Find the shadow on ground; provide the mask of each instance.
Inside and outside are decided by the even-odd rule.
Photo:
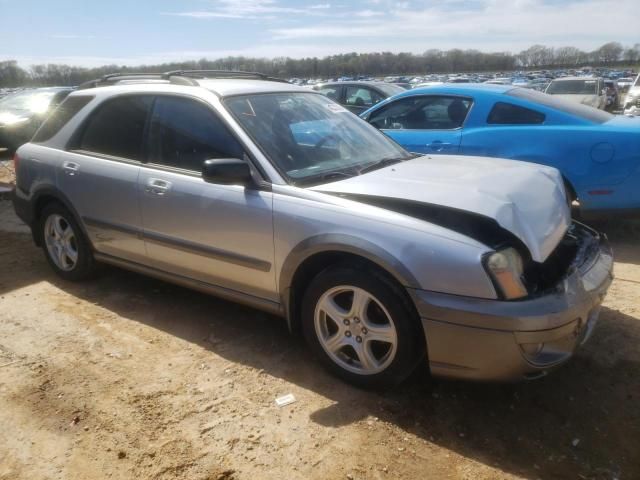
[[[609,308],[603,308],[600,323],[591,341],[570,363],[546,378],[532,382],[510,385],[461,383],[430,380],[425,366],[396,391],[381,393],[366,392],[353,388],[326,374],[310,355],[299,337],[290,336],[283,321],[260,312],[145,277],[107,267],[95,281],[79,284],[63,282],[51,273],[40,251],[35,248],[28,234],[0,232],[0,253],[4,266],[15,272],[10,283],[0,284],[0,294],[41,281],[50,282],[71,294],[94,303],[134,322],[140,322],[197,345],[231,361],[245,364],[315,392],[334,401],[330,407],[313,412],[310,419],[324,426],[341,426],[374,416],[428,441],[472,459],[531,479],[578,478],[595,479],[640,478],[640,410],[637,406],[640,399],[640,366],[637,355],[640,326],[639,319]],[[640,251],[628,252],[634,264],[640,262]]]

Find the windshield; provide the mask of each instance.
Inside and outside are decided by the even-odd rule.
[[[0,110],[16,111],[20,111],[38,113],[45,113],[49,107],[49,105],[56,92],[54,91],[26,91],[12,94],[0,100]]]
[[[545,93],[552,94],[571,94],[594,95],[598,95],[598,84],[597,80],[594,79],[590,80],[560,80],[551,82]]]
[[[332,177],[345,177],[359,174],[363,168],[379,163],[381,165],[392,160],[406,160],[413,156],[369,124],[320,94],[308,93],[269,93],[234,97],[225,100],[226,106],[265,154],[291,182],[298,185],[320,183]]]
[[[515,88],[505,92],[505,95],[528,100],[573,116],[595,123],[604,123],[615,117],[608,112],[574,102],[568,100],[530,89],[519,88]]]

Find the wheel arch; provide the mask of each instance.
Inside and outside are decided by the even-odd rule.
[[[285,315],[290,331],[298,333],[300,325],[300,312],[301,298],[305,291],[304,287],[316,275],[331,265],[342,262],[351,261],[373,268],[387,276],[403,287],[418,288],[418,282],[411,273],[400,261],[387,251],[367,240],[347,235],[333,234],[327,234],[310,238],[299,243],[289,254],[283,263],[279,279],[279,288]],[[415,308],[412,300],[407,293],[410,303]]]
[[[67,196],[59,190],[53,187],[45,187],[34,193],[31,200],[32,208],[32,223],[31,227],[33,239],[37,246],[42,246],[42,239],[38,228],[43,210],[48,205],[55,202],[61,204],[70,211],[86,238],[89,239],[86,229],[79,214]]]

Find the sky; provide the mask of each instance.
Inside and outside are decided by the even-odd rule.
[[[391,51],[420,53],[430,49],[473,48],[485,51],[518,52],[534,44],[553,46],[574,46],[590,51],[609,41],[620,41],[624,46],[640,42],[637,28],[638,0],[446,0],[423,1],[413,0],[100,0],[0,0],[0,60],[15,59],[23,66],[40,63],[63,63],[82,66],[155,64],[164,62],[205,58],[213,59],[231,55],[258,57],[290,56],[296,58],[351,52]]]

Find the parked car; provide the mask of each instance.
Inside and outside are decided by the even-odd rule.
[[[545,93],[558,96],[566,100],[583,104],[595,108],[604,110],[607,104],[607,96],[603,78],[579,77],[565,77],[552,80],[545,90]]]
[[[54,87],[25,90],[8,95],[0,99],[0,148],[6,148],[11,153],[24,143],[28,142],[49,113],[61,103],[73,89],[69,87]]]
[[[481,158],[412,155],[361,119],[315,91],[239,73],[237,78],[207,79],[207,72],[181,72],[145,77],[111,76],[71,95],[16,155],[15,210],[31,229],[53,271],[67,280],[86,279],[98,261],[119,266],[244,303],[286,318],[291,330],[300,331],[325,366],[342,378],[362,386],[390,386],[405,378],[427,357],[432,374],[463,379],[508,380],[539,377],[568,359],[592,332],[603,297],[611,281],[612,256],[604,238],[589,228],[571,221],[561,176],[556,169],[527,163]]]
[[[636,214],[640,212],[640,169],[640,119],[619,116],[529,89],[492,85],[461,86],[444,85],[412,90],[381,103],[363,114],[364,118],[410,151],[422,153],[477,155],[523,160],[556,167],[561,171],[571,197],[579,201],[580,211],[584,216],[627,213]]]
[[[372,106],[389,97],[406,90],[405,88],[397,85],[385,82],[365,82],[357,81],[351,82],[344,81],[340,82],[327,83],[314,86],[313,89],[332,99],[343,106],[350,111],[356,114],[360,114]]]
[[[618,109],[619,105],[619,92],[617,82],[614,80],[605,79],[604,81],[606,100],[605,110],[612,111]]]
[[[636,78],[634,77],[623,77],[625,78],[621,78],[617,81],[619,89],[621,93],[626,93],[629,89],[635,82]]]
[[[640,73],[635,79],[633,83],[630,87],[625,98],[624,103],[624,114],[634,116],[640,116]]]

